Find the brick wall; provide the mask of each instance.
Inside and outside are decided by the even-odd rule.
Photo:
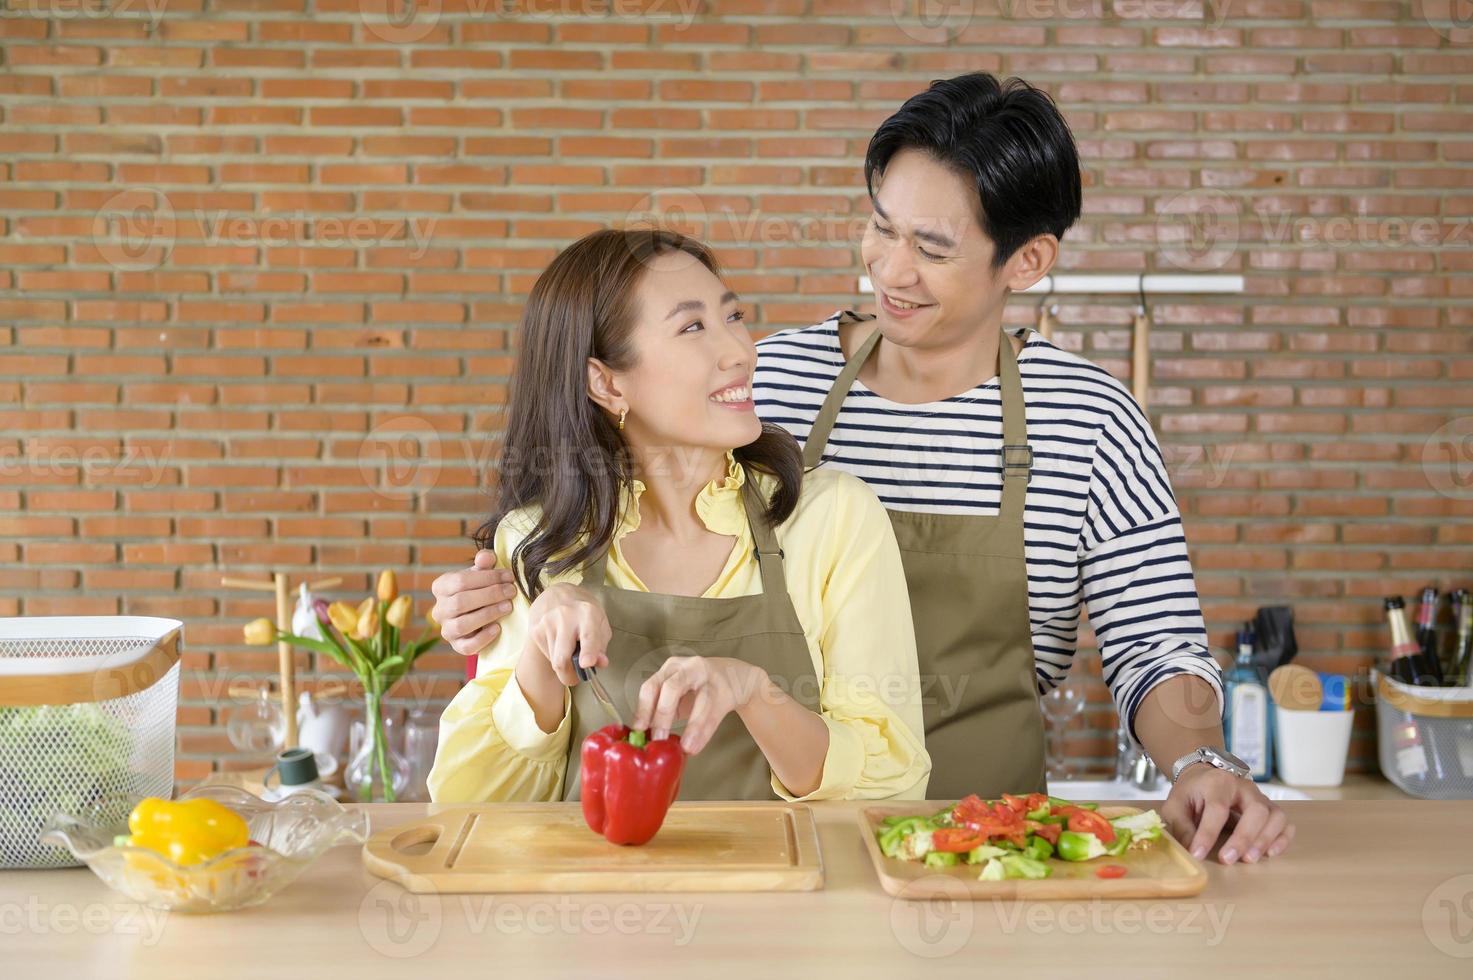
[[[656,212],[714,241],[760,332],[809,322],[856,302],[857,232],[866,215],[859,164],[871,128],[931,78],[977,69],[1029,77],[1061,101],[1087,166],[1086,218],[1066,239],[1063,269],[1093,272],[1231,271],[1246,276],[1247,295],[1154,300],[1152,416],[1171,459],[1214,643],[1227,648],[1234,625],[1261,604],[1293,602],[1305,661],[1321,669],[1354,670],[1384,646],[1378,596],[1473,581],[1473,501],[1466,478],[1473,421],[1473,112],[1473,36],[1428,2],[1124,2],[1105,8],[1062,0],[916,6],[918,0],[687,0],[427,3],[391,21],[378,0],[223,0],[12,0],[0,23],[0,614],[125,613],[177,616],[188,624],[178,772],[182,783],[249,762],[229,755],[220,723],[229,679],[270,677],[275,651],[241,645],[240,624],[272,610],[268,597],[220,588],[220,575],[339,575],[360,595],[380,566],[395,566],[423,597],[436,573],[464,562],[485,504],[477,474],[495,453],[519,300],[558,247],[586,231]],[[1128,379],[1131,298],[1061,297],[1059,342]],[[1093,702],[1072,751],[1106,766],[1113,719],[1089,656]],[[449,652],[430,657],[402,698],[445,699],[458,687],[459,659]],[[1355,762],[1374,765],[1370,730],[1362,723]],[[1032,299],[1014,304],[1012,322],[1032,321]],[[303,654],[299,670],[329,673]]]

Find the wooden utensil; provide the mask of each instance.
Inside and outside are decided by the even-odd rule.
[[[1058,323],[1056,317],[1058,309],[1057,305],[1049,305],[1045,303],[1039,305],[1037,322],[1035,328],[1036,332],[1046,340],[1051,342]]]
[[[277,643],[280,684],[280,704],[285,726],[284,740],[287,747],[298,745],[297,700],[295,686],[295,665],[293,648],[287,641]],[[262,582],[226,576],[221,579],[222,586],[263,591],[275,592],[277,612],[276,625],[281,632],[291,632],[291,614],[289,596],[289,579],[285,573],[273,572],[271,582]],[[308,583],[308,590],[315,592],[341,584],[339,576]]]
[[[1276,668],[1268,675],[1268,684],[1273,701],[1281,708],[1292,710],[1318,711],[1324,697],[1321,682],[1316,672],[1299,664],[1289,663]]]
[[[807,805],[775,802],[678,802],[671,807],[656,838],[641,846],[615,846],[587,828],[579,803],[473,804],[435,808],[427,818],[375,832],[363,847],[363,863],[371,873],[398,881],[409,891],[443,893],[657,891],[788,891],[821,889],[824,879],[816,825]]]
[[[1045,879],[989,881],[979,880],[981,865],[960,865],[942,868],[925,867],[921,862],[886,857],[879,848],[876,832],[886,816],[917,814],[915,804],[864,808],[858,815],[859,828],[882,888],[889,894],[908,899],[944,899],[959,900],[999,899],[1076,900],[1179,897],[1199,894],[1207,884],[1206,870],[1168,833],[1149,845],[1114,857],[1103,857],[1083,862],[1048,861],[1053,873]],[[1127,867],[1127,875],[1113,879],[1098,879],[1095,870],[1110,863]],[[1142,811],[1134,806],[1101,806],[1097,812],[1109,819]]]

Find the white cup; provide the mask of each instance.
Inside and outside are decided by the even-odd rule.
[[[1277,776],[1286,784],[1297,786],[1339,786],[1343,780],[1354,717],[1352,710],[1328,711],[1292,710],[1275,705]]]

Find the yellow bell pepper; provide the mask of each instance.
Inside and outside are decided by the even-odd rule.
[[[128,822],[130,834],[124,843],[153,850],[182,866],[202,863],[226,851],[249,845],[249,828],[244,819],[222,804],[206,798],[172,801],[150,797],[140,801],[131,812]]]

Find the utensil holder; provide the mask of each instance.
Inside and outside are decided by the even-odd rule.
[[[1339,786],[1343,779],[1354,719],[1354,711],[1291,710],[1275,705],[1275,743],[1278,777],[1290,786]]]

